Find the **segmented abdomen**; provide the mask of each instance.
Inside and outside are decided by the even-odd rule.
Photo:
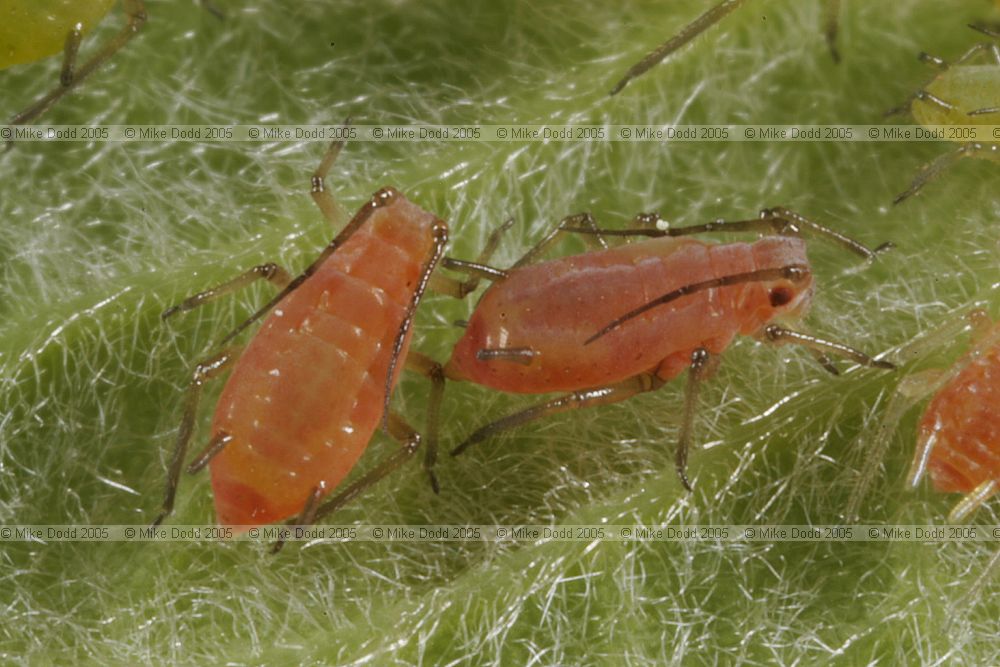
[[[929,454],[928,469],[937,491],[968,493],[980,484],[991,479],[1000,479],[1000,347],[994,347],[974,360],[956,377],[938,392],[928,406],[920,423],[921,437],[934,436],[936,441]]]
[[[227,525],[260,525],[298,515],[314,487],[329,493],[349,473],[367,445],[382,416],[386,381],[392,348],[419,279],[422,268],[434,250],[433,225],[442,223],[392,190],[392,196],[302,284],[275,307],[236,364],[217,405],[211,433],[228,433],[233,439],[211,463],[212,481],[218,521]]]

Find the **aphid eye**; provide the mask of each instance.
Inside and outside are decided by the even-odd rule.
[[[776,308],[788,304],[793,298],[793,293],[788,287],[777,287],[770,290],[769,295],[771,306]]]

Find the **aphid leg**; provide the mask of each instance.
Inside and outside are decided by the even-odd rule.
[[[76,60],[83,35],[79,25],[68,33],[64,44],[63,61],[60,76],[60,85],[64,87],[71,86],[75,77],[75,72]]]
[[[1000,159],[1000,146],[993,144],[986,144],[975,142],[961,145],[956,149],[940,156],[922,167],[908,189],[895,197],[892,204],[897,205],[920,191],[927,183],[941,175],[945,170],[962,158],[981,154],[985,157]]]
[[[513,218],[509,218],[490,234],[482,250],[474,262],[464,262],[448,257],[443,258],[442,266],[458,271],[463,271],[471,276],[465,281],[460,281],[436,273],[432,275],[428,287],[435,292],[462,299],[477,289],[482,278],[493,281],[506,277],[506,273],[492,268],[488,264],[499,245],[502,235],[510,229],[513,224]]]
[[[303,507],[298,516],[290,521],[287,525],[306,526],[314,524],[316,520],[316,515],[322,495],[322,486],[316,486],[312,490],[307,498]],[[285,539],[278,539],[271,545],[270,554],[276,554],[280,552],[285,543]]]
[[[372,486],[397,469],[416,453],[421,443],[421,436],[399,415],[392,413],[387,418],[389,434],[402,445],[397,451],[384,458],[377,466],[346,487],[339,493],[321,504],[319,502],[321,495],[319,487],[313,490],[299,515],[285,525],[312,525],[341,508]],[[284,540],[278,540],[272,546],[271,553],[278,553],[284,545]]]
[[[994,479],[990,479],[983,482],[965,496],[962,499],[951,511],[948,517],[949,523],[958,523],[962,521],[988,500],[1000,491],[1000,482]]]
[[[434,469],[437,459],[437,451],[440,417],[440,409],[445,389],[446,376],[441,365],[429,357],[414,351],[410,351],[406,360],[406,368],[413,370],[427,377],[432,383],[431,390],[428,398],[427,419],[425,426],[425,439],[426,443],[423,466],[428,476],[432,489],[436,495],[441,491]]]
[[[969,312],[965,317],[971,328],[973,341],[976,345],[976,350],[982,350],[984,343],[991,347],[996,344],[995,338],[997,334],[994,330],[993,323],[987,312],[983,309],[977,308]]]
[[[718,357],[712,356],[705,348],[697,348],[691,356],[688,379],[685,392],[680,431],[675,457],[676,469],[680,480],[685,489],[689,491],[693,490],[686,473],[687,462],[700,388],[704,380],[708,378],[714,371],[718,364]]]
[[[825,27],[824,32],[829,50],[834,63],[839,63],[841,59],[837,45],[837,41],[839,30],[839,20],[841,8],[841,4],[840,0],[827,0],[825,7]]]
[[[903,415],[942,384],[942,371],[932,370],[910,375],[902,380],[890,399],[870,439],[870,445],[867,449],[867,455],[859,470],[857,479],[844,512],[845,521],[854,522],[858,521],[860,507],[883,461],[897,425]],[[921,470],[925,464],[931,447],[927,447],[925,452],[916,456],[913,462],[922,461]]]
[[[444,254],[444,250],[448,239],[448,226],[442,221],[436,220],[432,229],[434,248],[433,252],[421,268],[420,274],[401,324],[394,340],[387,372],[384,384],[384,399],[382,424],[384,430],[388,430],[388,416],[396,370],[400,362],[404,346],[411,328],[416,310],[427,288],[432,274]]]
[[[473,263],[448,257],[444,258],[442,265],[447,269],[466,273],[472,277],[465,282],[458,282],[442,276],[432,276],[432,288],[438,292],[462,298],[477,287],[480,279],[484,279],[497,282],[506,278],[509,272],[486,265],[499,241],[499,235],[508,230],[513,223],[511,218],[492,234],[479,258]],[[564,232],[577,231],[575,225],[584,225],[588,244],[601,249],[608,248],[591,214],[585,212],[565,217],[540,241],[515,263],[511,268],[517,268],[533,262]]]
[[[638,394],[655,390],[664,385],[664,381],[652,374],[644,373],[618,383],[593,389],[573,392],[503,417],[478,429],[450,452],[451,457],[463,453],[467,448],[496,434],[525,424],[546,416],[582,408],[618,403]]]
[[[971,116],[986,115],[995,114],[1000,113],[1000,106],[995,107],[989,107],[973,110],[968,112],[967,115]]]
[[[346,143],[346,139],[337,139],[330,144],[319,165],[312,176],[310,182],[310,192],[314,201],[324,217],[332,225],[336,225],[338,221],[338,206],[334,197],[326,188],[325,179]],[[349,117],[344,121],[343,128],[349,127],[351,121]]]
[[[708,233],[752,232],[769,234],[799,236],[812,235],[840,246],[870,261],[883,252],[892,248],[893,244],[886,242],[871,250],[857,241],[821,224],[811,220],[785,207],[776,207],[762,210],[758,218],[733,221],[717,220],[703,224],[672,228],[658,225],[663,219],[656,213],[639,214],[633,221],[641,227],[614,230],[600,228],[599,233],[611,236],[677,237]],[[568,228],[565,230],[583,234],[592,234],[596,232],[585,228]]]
[[[399,415],[392,413],[388,419],[388,430],[390,435],[401,444],[400,449],[384,458],[376,467],[348,486],[342,491],[322,504],[316,511],[313,518],[315,522],[336,511],[401,466],[414,455],[421,445],[421,436]]]
[[[786,343],[804,346],[824,355],[831,354],[849,359],[861,365],[871,367],[891,370],[897,367],[893,364],[887,361],[875,359],[861,351],[841,343],[827,340],[815,336],[794,331],[775,324],[765,326],[763,333],[767,341],[780,344]]]
[[[286,287],[292,280],[291,276],[286,270],[276,263],[267,263],[255,266],[239,276],[222,284],[188,297],[178,304],[166,309],[161,315],[161,319],[166,319],[179,312],[186,312],[222,296],[234,292],[247,286],[260,279],[264,279],[281,288]]]
[[[973,583],[963,595],[957,599],[952,607],[952,617],[976,603],[976,598],[982,594],[983,590],[995,575],[1000,565],[1000,547],[994,551],[994,554]]]
[[[581,227],[586,230],[584,238],[594,249],[607,249],[608,246],[592,215],[588,212],[583,212],[571,215],[564,218],[540,241],[523,255],[511,268],[518,268],[535,262],[563,233],[572,232]]]
[[[240,350],[236,348],[229,348],[197,363],[187,390],[183,415],[169,469],[165,495],[160,513],[151,525],[156,527],[172,512],[181,473],[194,428],[203,387],[205,382],[221,374],[238,358]]]
[[[143,0],[122,0],[127,19],[126,24],[118,34],[108,42],[93,56],[79,68],[74,67],[81,36],[70,33],[67,37],[59,86],[41,98],[29,107],[11,119],[10,124],[15,125],[30,123],[46,111],[56,102],[81,83],[130,41],[140,30],[148,18]]]
[[[630,67],[621,80],[617,82],[609,94],[613,96],[619,92],[632,80],[640,76],[670,55],[679,49],[743,4],[744,0],[723,0],[690,23],[679,32],[656,48],[635,64]]]
[[[507,271],[499,269],[483,264],[446,257],[441,262],[443,267],[453,271],[465,273],[471,277],[468,281],[464,282],[459,281],[435,274],[431,276],[430,287],[436,292],[457,298],[464,298],[468,293],[465,286],[473,283],[478,285],[479,280],[485,279],[494,282],[502,281],[508,276]]]
[[[207,11],[216,18],[221,21],[225,19],[225,14],[216,6],[208,0],[199,0],[199,3],[203,9]]]

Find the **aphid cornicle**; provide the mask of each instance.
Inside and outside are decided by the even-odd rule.
[[[826,354],[842,355],[864,365],[891,368],[891,364],[873,359],[853,348],[779,326],[775,321],[803,315],[809,304],[814,284],[801,233],[821,235],[871,260],[887,244],[875,251],[783,208],[762,211],[761,218],[662,230],[654,225],[660,218],[653,213],[637,217],[643,228],[620,231],[599,230],[601,235],[643,235],[653,239],[530,265],[541,249],[537,247],[509,271],[499,271],[476,308],[445,369],[445,376],[511,392],[534,393],[573,392],[501,419],[474,432],[453,454],[495,433],[556,412],[622,401],[639,393],[655,390],[686,370],[690,371],[675,462],[681,482],[690,489],[685,470],[689,439],[700,384],[712,371],[717,357],[737,335],[757,335],[771,342],[800,344],[810,347],[827,369],[836,372]],[[680,236],[715,231],[750,231],[774,234],[752,243],[710,244]],[[557,230],[594,234],[596,227],[588,213],[566,218]]]
[[[295,278],[274,263],[257,266],[232,281],[195,295],[163,313],[164,317],[193,308],[263,277],[283,288],[279,294],[221,341],[222,351],[198,364],[192,378],[171,464],[163,507],[153,525],[160,523],[172,510],[177,486],[194,428],[202,384],[231,367],[232,371],[217,405],[208,446],[187,468],[190,473],[209,465],[219,523],[246,528],[295,517],[298,523],[310,523],[332,512],[401,465],[421,444],[421,436],[400,417],[388,411],[389,399],[403,365],[427,375],[434,382],[429,401],[429,430],[433,432],[444,381],[438,364],[409,349],[412,318],[444,250],[448,231],[446,223],[415,205],[392,187],[380,189],[303,273]],[[320,501],[340,484],[357,462],[380,422],[403,447],[321,506]],[[312,194],[324,217],[336,221],[336,205],[323,180],[344,143],[335,141],[312,178]],[[460,297],[475,288],[475,280],[462,283],[435,275],[435,289]],[[267,315],[260,329],[243,352],[226,347],[244,328]],[[437,436],[430,431],[427,444],[432,446]]]
[[[63,51],[63,63],[58,86],[12,118],[10,124],[15,125],[31,123],[69,92],[80,84],[130,41],[141,29],[149,17],[143,0],[122,0],[126,21],[120,32],[105,44],[92,56],[81,64],[77,65],[77,54],[83,38],[111,9],[116,0],[63,0],[55,2],[28,2],[24,0],[15,0],[1,10],[5,14],[0,24],[0,69],[18,64],[31,62]]]
[[[924,185],[962,158],[975,157],[1000,162],[1000,143],[989,141],[971,141],[964,138],[963,128],[973,128],[977,126],[992,126],[1000,123],[1000,42],[1000,32],[983,26],[969,26],[993,39],[989,42],[981,42],[971,47],[953,63],[921,52],[920,59],[940,70],[922,88],[918,90],[900,107],[890,110],[887,115],[911,111],[916,122],[925,127],[935,126],[949,128],[951,132],[945,137],[961,143],[958,148],[942,155],[921,168],[908,189],[896,196],[893,202],[897,204],[918,193]]]
[[[949,513],[949,522],[959,522],[1000,491],[1000,322],[993,323],[984,311],[976,309],[966,316],[949,322],[907,351],[903,356],[917,356],[924,348],[946,345],[968,328],[974,333],[971,349],[949,369],[924,371],[905,378],[888,404],[878,425],[845,513],[848,520],[856,520],[861,503],[876,474],[900,419],[913,405],[932,396],[918,424],[916,448],[906,484],[913,489],[928,472],[935,490],[945,493],[960,493],[964,496]]]

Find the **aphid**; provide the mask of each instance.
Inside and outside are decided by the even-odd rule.
[[[1000,162],[1000,146],[995,142],[966,141],[962,129],[978,126],[991,126],[1000,123],[1000,45],[994,41],[979,43],[973,46],[955,62],[950,64],[940,58],[921,52],[920,59],[940,70],[921,89],[917,91],[901,106],[890,111],[887,116],[911,110],[915,121],[923,126],[944,126],[954,131],[947,136],[955,141],[964,142],[955,150],[944,154],[922,167],[908,189],[893,200],[897,204],[917,193],[924,185],[960,159],[966,157],[978,157]],[[1000,31],[973,24],[972,28],[994,39],[1000,39]]]
[[[685,470],[689,440],[700,385],[712,372],[719,356],[737,335],[755,335],[771,342],[808,346],[830,372],[837,372],[826,355],[841,355],[866,366],[893,368],[850,347],[779,326],[776,321],[797,318],[807,311],[813,291],[813,279],[801,234],[814,234],[832,241],[870,260],[890,244],[873,250],[782,207],[763,211],[760,218],[662,230],[658,214],[641,214],[635,221],[644,227],[619,231],[599,230],[600,234],[652,237],[648,240],[530,265],[541,249],[535,249],[508,271],[496,271],[494,284],[485,292],[444,370],[448,379],[465,380],[508,392],[543,393],[562,391],[570,393],[500,419],[477,430],[453,451],[453,455],[496,433],[557,412],[617,402],[656,389],[688,369],[689,373],[676,458],[677,471],[684,486],[690,489]],[[753,243],[710,244],[682,236],[717,231],[760,232],[772,234]],[[556,231],[597,232],[589,213],[566,218]]]
[[[387,408],[402,365],[423,373],[434,382],[429,401],[428,445],[433,444],[443,381],[439,364],[408,349],[414,313],[444,252],[449,230],[445,222],[415,205],[390,186],[378,191],[305,271],[295,278],[273,262],[253,268],[233,280],[193,296],[164,312],[164,317],[193,308],[264,278],[282,288],[281,292],[220,342],[221,351],[195,365],[170,468],[165,498],[155,526],[170,514],[194,425],[203,383],[228,369],[232,370],[215,410],[209,444],[186,469],[192,473],[210,466],[216,513],[220,524],[245,528],[298,516],[297,523],[311,523],[338,508],[408,460],[421,444],[420,434]],[[380,422],[403,447],[324,504],[319,502],[342,482],[360,457]],[[325,186],[325,178],[344,142],[334,142],[312,178],[312,197],[329,222],[335,222],[336,202]],[[240,332],[266,315],[261,328],[242,353],[229,345]],[[458,297],[475,288],[475,281],[463,284],[436,276],[435,287]]]
[[[687,25],[665,42],[660,45],[631,67],[609,92],[612,96],[624,89],[632,80],[639,77],[744,4],[745,0],[723,0]],[[825,35],[833,60],[838,63],[840,58],[836,43],[837,39],[840,8],[840,0],[825,0]]]
[[[945,493],[962,493],[963,497],[950,512],[948,519],[953,523],[961,521],[1000,490],[1000,337],[1000,323],[991,322],[985,311],[976,309],[963,318],[950,322],[905,352],[904,356],[917,356],[923,349],[948,343],[965,330],[971,328],[973,343],[968,353],[948,369],[934,369],[913,374],[902,380],[883,413],[845,513],[848,520],[856,520],[860,504],[873,481],[900,419],[915,404],[933,395],[919,422],[916,449],[906,482],[908,488],[914,488],[928,472],[935,490]]]
[[[148,17],[143,0],[123,0],[126,23],[122,30],[89,59],[78,67],[76,58],[84,34],[93,29],[115,4],[115,0],[82,0],[70,2],[30,2],[26,0],[16,0],[6,3],[4,20],[0,25],[0,69],[22,63],[32,62],[62,51],[63,63],[58,86],[10,120],[11,125],[26,124],[32,122],[88,77],[128,43],[142,28]]]

